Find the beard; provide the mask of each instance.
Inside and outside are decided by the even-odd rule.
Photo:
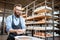
[[[15,14],[14,12],[15,16],[19,18],[21,14],[22,13],[16,13],[15,11]]]

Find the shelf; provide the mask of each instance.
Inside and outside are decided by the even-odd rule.
[[[31,25],[34,24],[32,25],[41,24],[53,24],[53,23],[26,23],[26,25]],[[55,23],[54,24],[58,24],[59,23]]]
[[[39,32],[35,32],[34,36],[36,37],[45,38],[49,37],[53,37],[53,34],[49,33]],[[54,33],[54,37],[58,36],[60,35],[55,32]]]
[[[31,16],[32,17],[27,17],[26,20],[33,20],[34,18],[34,20],[38,18],[46,18],[44,17],[49,18],[51,18],[51,16],[45,16],[43,15],[41,16],[38,15],[33,17]]]
[[[40,7],[35,9],[34,12],[38,13],[49,12],[47,13],[52,12],[52,8],[46,6],[42,6]]]
[[[47,31],[48,30],[53,30],[53,28],[49,27],[34,27],[34,30],[43,30]],[[60,30],[58,29],[54,27],[54,30]],[[45,28],[46,28],[47,29],[45,29]]]
[[[38,24],[53,24],[53,22],[43,21],[39,21],[35,22],[27,23],[25,24],[28,25],[35,24],[33,25]],[[60,23],[54,22],[54,24],[58,24]]]
[[[58,22],[59,21],[59,13],[57,13],[57,11],[56,12],[53,12],[53,10],[56,11],[53,8],[51,8],[52,6],[49,7],[49,5],[46,4],[46,5],[42,5],[41,7],[39,7],[40,5],[31,10],[32,11],[32,14],[31,15],[28,14],[28,17],[26,18],[26,24],[28,27],[26,28],[29,31],[29,30],[32,30],[32,34],[34,37],[39,37],[39,38],[55,37],[55,36],[59,36],[59,34],[57,34],[60,30],[58,27],[55,27],[58,26],[59,22]],[[38,33],[38,34],[33,34],[37,32],[41,32],[42,33],[43,32],[44,34],[42,35]],[[53,36],[53,32],[56,32],[56,34],[54,33],[54,36]],[[33,32],[35,32],[33,33]],[[47,2],[47,1],[46,1]],[[29,12],[29,11],[28,12]],[[31,16],[32,15],[32,16]],[[43,20],[44,19],[44,20]],[[28,22],[27,22],[28,21]],[[58,32],[57,32],[58,31]],[[52,32],[52,33],[51,32]],[[46,34],[45,34],[46,33]]]
[[[48,35],[48,33],[40,32],[35,32],[34,36],[43,38],[48,37],[53,37],[53,35],[49,33]]]
[[[37,13],[42,13],[46,11],[48,13],[52,11],[47,9],[43,9],[36,12]]]
[[[43,38],[50,37],[54,37],[52,36],[45,36],[47,37],[43,36],[35,35],[33,36]]]
[[[31,30],[35,30],[46,31],[51,31],[49,30],[53,31],[53,27],[29,27],[26,29]],[[59,31],[59,29],[54,27],[54,31]],[[46,29],[45,30],[45,28],[46,28]]]
[[[43,38],[47,38],[54,37],[52,36],[44,36],[35,35],[33,36]],[[57,36],[53,36],[55,37],[57,37]]]
[[[44,24],[46,22],[44,21],[40,22],[42,21],[38,21],[38,22],[26,23],[27,24]]]

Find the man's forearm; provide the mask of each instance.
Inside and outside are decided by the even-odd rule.
[[[17,32],[17,29],[11,29],[10,28],[9,33],[13,33]]]
[[[9,33],[15,33],[20,34],[23,33],[21,34],[25,33],[25,29],[11,29],[10,28]]]
[[[10,29],[9,31],[10,33],[14,33],[18,31],[18,32],[22,32],[24,30],[22,29]]]

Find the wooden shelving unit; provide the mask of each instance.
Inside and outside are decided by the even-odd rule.
[[[58,14],[59,16],[59,12],[54,11],[54,2],[55,1],[51,0],[51,4],[50,2],[47,2],[47,0],[46,0],[39,5],[39,3],[37,6],[35,5],[36,1],[39,1],[37,0],[35,0],[35,1],[30,4],[32,5],[33,3],[33,7],[29,9],[27,8],[31,5],[28,5],[26,8],[26,16],[25,20],[26,20],[27,29],[30,33],[30,29],[32,33],[31,32],[32,36],[40,38],[44,38],[46,40],[46,38],[48,38],[52,37],[53,39],[54,40],[54,37],[60,36],[60,34],[56,32],[58,31],[59,33],[60,29],[60,28],[59,28],[56,26],[60,24],[58,21],[60,20]],[[50,3],[51,5],[52,6],[46,5]],[[33,11],[31,13],[27,12],[29,11]],[[42,5],[43,3],[43,7]],[[55,13],[56,13],[56,14],[55,15]],[[29,33],[28,32],[28,34],[29,34]]]

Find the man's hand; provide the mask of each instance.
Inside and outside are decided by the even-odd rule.
[[[16,32],[17,34],[21,34],[25,33],[25,30],[23,29],[10,29],[10,31],[8,32],[12,33]]]
[[[15,33],[19,34],[23,34],[25,32],[21,29],[17,29],[17,32]]]

